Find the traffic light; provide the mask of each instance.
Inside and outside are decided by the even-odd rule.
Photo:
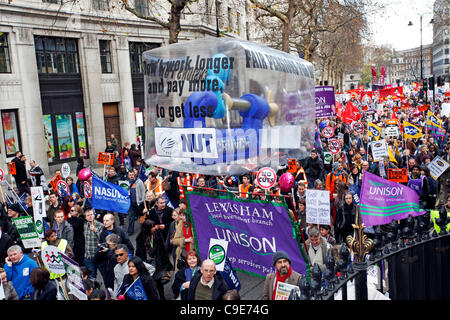
[[[440,87],[445,85],[445,78],[442,76],[438,76],[437,79],[437,86]]]
[[[434,76],[433,76],[429,78],[428,81],[429,86],[430,90],[434,90],[435,85]]]
[[[428,83],[427,79],[423,79],[423,90],[426,91],[428,90]]]

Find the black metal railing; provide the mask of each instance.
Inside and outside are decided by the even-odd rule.
[[[352,262],[350,257],[351,253],[346,243],[342,244],[336,259],[329,251],[325,263],[326,269],[322,272],[317,264],[312,267],[309,282],[307,276],[302,276],[298,284],[300,292],[292,290],[289,300],[334,300],[335,296],[339,291],[342,300],[347,300],[349,296],[348,287],[354,288],[354,299],[359,300],[369,300],[367,274],[369,266],[379,266],[379,291],[383,294],[387,293],[390,300],[435,300],[450,299],[450,276],[448,271],[450,267],[450,233],[446,231],[446,227],[450,220],[445,214],[440,214],[435,223],[440,227],[440,233],[436,232],[429,212],[421,216],[414,218],[410,216],[399,224],[395,219],[391,224],[382,227],[376,226],[371,251],[360,260],[356,259]],[[355,256],[359,253],[352,251]]]

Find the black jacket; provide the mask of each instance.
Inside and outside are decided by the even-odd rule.
[[[148,300],[160,300],[160,298],[156,285],[155,281],[152,277],[151,275],[141,275],[140,278],[142,284],[146,295]],[[123,279],[122,285],[119,291],[122,294],[126,291],[127,287],[131,285],[133,283],[133,279],[131,275],[127,274],[126,274]],[[125,299],[130,299],[126,293],[125,295]]]
[[[33,295],[33,300],[57,300],[57,290],[56,286],[53,281],[49,281],[45,287],[41,290],[39,290],[35,288]]]
[[[212,300],[221,300],[223,295],[225,294],[225,292],[229,290],[228,286],[221,276],[220,275],[216,273],[214,277],[213,291],[213,295]],[[195,298],[195,293],[201,277],[202,276],[201,272],[197,272],[194,276],[190,282],[190,285],[188,291],[187,300],[194,300]]]
[[[313,180],[313,182],[317,179],[323,180],[324,174],[324,166],[322,158],[321,160],[318,156],[314,159],[310,157],[309,157],[304,161],[303,168],[304,169],[307,176],[308,177]]]
[[[16,174],[15,178],[16,182],[18,185],[22,183],[23,181],[27,181],[27,175],[25,163],[19,160],[19,161],[16,162]]]
[[[149,213],[147,219],[153,220],[156,224],[164,224],[165,226],[163,230],[162,229],[162,234],[165,242],[167,238],[168,233],[171,222],[173,221],[172,214],[173,209],[172,209],[167,206],[163,209],[161,220],[160,219],[158,214],[156,211],[156,205]]]
[[[118,243],[124,244],[128,247],[129,251],[133,256],[134,254],[135,249],[134,247],[128,236],[124,230],[120,227],[116,226],[115,225],[112,231],[110,231],[105,228],[104,227],[99,237],[99,243],[105,243],[106,241],[106,237],[111,233],[117,234],[120,238],[120,242]]]
[[[2,231],[2,232],[0,240],[0,267],[4,267],[3,266],[5,263],[5,259],[7,256],[7,249],[14,244],[10,236],[3,230]]]
[[[168,254],[165,247],[165,243],[161,231],[156,231],[154,234],[153,243],[151,244],[148,239],[148,235],[141,231],[136,238],[136,255],[144,261],[153,265],[156,270],[154,274],[155,279],[158,279],[160,271],[171,270],[172,266],[169,259]]]
[[[114,251],[108,248],[109,249],[105,252],[99,251],[98,250],[94,258],[96,262],[100,264],[103,263],[103,274],[102,272],[103,280],[104,284],[106,288],[114,288],[114,280],[115,276],[114,271],[114,267],[116,266],[117,262]]]

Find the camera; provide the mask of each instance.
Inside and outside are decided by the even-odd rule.
[[[103,243],[99,244],[99,250],[105,249],[106,251],[109,250],[109,245],[106,243]]]

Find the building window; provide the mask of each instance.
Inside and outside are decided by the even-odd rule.
[[[7,34],[5,33],[0,32],[0,73],[11,73],[10,59],[8,43]]]
[[[233,15],[231,7],[229,7],[227,8],[228,22],[228,30],[229,32],[233,32],[234,30]]]
[[[93,8],[96,10],[100,10],[104,11],[109,9],[109,0],[93,0]]]
[[[36,55],[38,68],[38,72],[41,73],[78,74],[79,70],[77,41],[76,39],[52,37],[36,37],[35,40]]]
[[[130,61],[131,73],[143,73],[144,69],[142,54],[146,51],[160,46],[159,44],[151,43],[133,42],[129,42]]]
[[[111,58],[110,41],[108,40],[100,40],[99,42],[100,56],[102,73],[112,73],[112,65]]]
[[[84,112],[72,112],[74,113],[56,114],[47,114],[43,116],[46,143],[47,157],[49,163],[59,160],[74,159],[77,157],[82,156],[87,157],[87,141],[84,116]]]
[[[6,156],[10,157],[14,156],[16,152],[21,150],[20,133],[18,119],[18,113],[17,109],[13,110],[2,110],[1,112],[3,133],[6,152]]]
[[[137,12],[143,16],[147,16],[149,15],[149,11],[148,0],[135,0],[135,9]]]

